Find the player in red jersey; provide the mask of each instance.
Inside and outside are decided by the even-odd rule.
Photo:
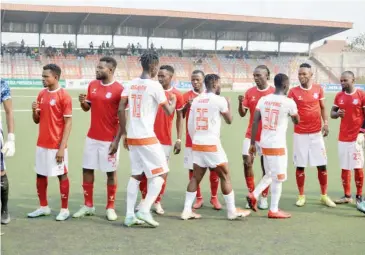
[[[275,88],[269,85],[268,81],[270,78],[270,72],[266,65],[260,65],[255,68],[253,75],[256,86],[247,90],[245,94],[238,97],[239,101],[239,106],[238,111],[241,117],[245,117],[248,111],[250,112],[250,118],[245,137],[243,144],[242,154],[243,160],[244,169],[244,173],[248,190],[251,194],[255,188],[254,176],[253,167],[254,158],[250,156],[249,152],[251,135],[252,126],[257,103],[261,97],[271,94],[275,91]],[[260,138],[262,126],[260,121],[256,137],[256,144],[257,150],[260,156],[262,170],[264,175],[265,173],[263,162],[263,158],[260,151]],[[263,191],[258,207],[261,209],[268,209],[267,195],[268,197],[269,186]],[[249,208],[248,204],[245,208]]]
[[[193,173],[192,143],[192,141],[188,131],[188,121],[191,103],[192,103],[193,99],[203,92],[204,88],[203,84],[205,75],[201,70],[196,70],[192,72],[191,81],[193,89],[183,95],[185,105],[183,111],[183,115],[186,120],[186,139],[184,155],[184,168],[189,169],[189,179],[191,180]],[[210,171],[210,181],[211,197],[210,202],[215,210],[220,210],[222,207],[217,197],[218,190],[219,184],[219,177],[215,171]],[[204,203],[200,188],[200,185],[198,185],[195,204],[193,206],[194,209],[198,209],[202,207]]]
[[[113,221],[117,219],[114,207],[115,198],[117,187],[116,171],[118,166],[119,158],[118,142],[116,139],[119,126],[118,117],[118,109],[121,98],[121,94],[123,90],[123,86],[119,83],[115,81],[114,74],[117,64],[116,59],[109,57],[102,57],[96,68],[96,80],[89,83],[87,95],[82,94],[78,97],[82,109],[86,112],[91,109],[91,121],[89,130],[86,138],[83,159],[83,177],[84,205],[72,216],[76,218],[95,214],[95,208],[93,204],[94,170],[97,169],[107,174],[107,195],[106,216],[108,220]]]
[[[293,88],[288,92],[288,97],[293,99],[297,103],[300,120],[300,124],[295,125],[294,134],[293,162],[296,168],[296,179],[299,193],[296,205],[300,207],[304,206],[306,201],[304,193],[305,172],[303,171],[308,164],[313,167],[317,167],[321,193],[320,202],[329,207],[336,207],[335,203],[331,200],[327,194],[327,159],[326,150],[323,137],[327,136],[329,132],[328,125],[328,117],[326,112],[324,92],[320,85],[311,83],[313,74],[309,64],[304,63],[299,66],[298,77],[300,85]]]
[[[174,68],[169,65],[164,65],[160,67],[158,74],[158,79],[164,90],[166,95],[166,98],[170,98],[173,93],[176,97],[176,123],[177,139],[174,145],[174,154],[179,154],[181,150],[181,141],[183,125],[182,111],[184,104],[182,95],[176,88],[172,87],[171,83],[174,73]],[[172,148],[172,139],[171,137],[174,114],[170,115],[167,115],[161,106],[159,106],[156,117],[154,125],[154,131],[158,139],[164,150],[167,162],[169,161],[170,156]],[[161,204],[161,200],[166,188],[166,179],[159,194],[154,204],[154,211],[158,214],[163,215],[164,211]],[[145,175],[139,185],[140,190],[142,195],[142,200],[140,204],[135,210],[139,210],[140,206],[145,198],[147,191],[147,179]]]
[[[350,71],[345,71],[340,78],[342,88],[342,92],[337,93],[331,112],[331,118],[334,119],[341,118],[340,131],[339,130],[338,154],[342,171],[341,175],[344,192],[344,196],[334,202],[337,204],[350,203],[352,202],[351,191],[351,170],[354,170],[356,187],[357,188],[356,197],[356,203],[358,204],[362,202],[362,194],[364,175],[363,171],[364,157],[363,147],[357,141],[360,130],[364,121],[365,109],[365,92],[355,88],[354,84],[355,80],[354,74]]]
[[[57,176],[59,180],[61,199],[61,211],[55,219],[59,221],[65,221],[70,215],[68,208],[69,186],[69,180],[67,175],[68,171],[68,157],[67,144],[71,129],[72,121],[72,100],[67,91],[60,87],[58,82],[61,74],[61,68],[54,64],[49,64],[44,66],[42,76],[45,89],[38,94],[37,101],[32,103],[33,121],[39,125],[39,134],[37,144],[35,169],[37,176],[36,186],[40,204],[40,208],[28,214],[28,217],[32,218],[49,215],[51,214],[51,210],[48,205],[47,194],[48,176]]]

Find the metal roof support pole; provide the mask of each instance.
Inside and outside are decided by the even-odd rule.
[[[246,39],[247,37],[246,44],[246,49],[245,49],[248,53],[249,49],[250,36],[249,38],[250,34],[250,33],[248,30],[247,34]]]
[[[277,56],[280,57],[281,49],[281,42],[279,39],[278,44],[278,52]]]
[[[218,34],[219,33],[215,32],[215,53],[217,50],[217,46],[218,38]]]
[[[182,30],[181,33],[181,49],[180,47],[181,53],[181,57],[183,55],[184,47],[184,42],[185,34],[185,30]]]
[[[310,56],[311,52],[311,47],[313,42],[313,38],[312,34],[309,35],[308,50],[308,56]]]

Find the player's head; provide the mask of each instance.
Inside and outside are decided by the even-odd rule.
[[[286,95],[289,89],[289,77],[287,75],[280,73],[274,77],[274,83],[276,90],[276,92],[279,92]]]
[[[192,85],[194,91],[200,93],[202,89],[205,75],[203,71],[199,70],[194,70],[192,73],[191,77],[191,81]]]
[[[355,79],[354,73],[351,71],[346,71],[341,74],[340,83],[341,81],[342,91],[345,92],[351,92],[350,90],[354,87]]]
[[[99,61],[99,62],[96,68],[96,79],[99,80],[105,80],[110,79],[113,75],[115,71],[117,64],[117,63],[115,59],[111,57],[102,57]]]
[[[172,66],[168,65],[161,65],[158,74],[158,79],[160,83],[164,88],[168,88],[170,86],[172,78],[173,78],[174,73],[174,69]]]
[[[218,95],[220,95],[221,89],[220,81],[220,77],[218,75],[214,74],[207,74],[204,79],[204,82],[206,87],[206,91],[208,92],[212,92]]]
[[[256,67],[253,73],[254,80],[258,88],[259,86],[260,90],[261,88],[265,88],[267,86],[267,82],[270,78],[270,71],[266,65],[260,65]]]
[[[313,75],[311,67],[311,65],[307,63],[304,63],[300,65],[298,72],[298,77],[300,84],[305,86],[309,84],[311,79]]]
[[[148,73],[149,74],[151,78],[153,78],[157,75],[159,62],[159,58],[156,52],[154,51],[146,51],[141,55],[140,60],[143,71]]]
[[[45,87],[49,87],[54,85],[58,83],[59,80],[61,75],[61,69],[58,65],[54,64],[48,64],[43,67],[42,78],[43,86]]]

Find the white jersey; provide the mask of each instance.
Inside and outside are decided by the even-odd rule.
[[[190,113],[188,123],[188,131],[192,139],[192,143],[196,145],[220,145],[221,114],[228,111],[228,104],[226,99],[213,93],[203,93],[194,99],[190,109]]]
[[[127,133],[127,138],[138,139],[156,137],[154,131],[154,124],[158,107],[162,104],[167,103],[167,99],[164,91],[160,83],[156,81],[149,79],[144,79],[138,78],[131,81],[125,88],[122,93],[122,97],[128,97],[129,111],[129,123]]]
[[[262,123],[262,129],[260,141],[261,148],[286,148],[286,133],[288,125],[288,116],[294,116],[298,114],[297,106],[293,100],[283,95],[270,94],[261,98],[258,102],[256,109],[260,111],[261,115]]]

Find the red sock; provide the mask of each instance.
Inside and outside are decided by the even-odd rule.
[[[165,192],[166,187],[166,183],[167,179],[165,179],[165,181],[162,186],[161,190],[155,202],[156,203],[160,203],[163,196]]]
[[[83,186],[84,194],[84,201],[85,205],[89,207],[93,207],[93,191],[94,185],[93,183],[83,182]]]
[[[255,187],[254,176],[247,176],[246,178],[245,176],[246,182],[246,183],[248,190],[250,193],[254,191]]]
[[[114,205],[116,192],[117,190],[117,185],[115,184],[113,185],[107,185],[107,204],[106,209],[114,209],[115,206]]]
[[[139,187],[141,194],[142,199],[146,199],[145,198],[147,194],[147,177],[144,175],[143,174],[142,180],[140,182]]]
[[[196,198],[201,199],[202,199],[202,195],[200,189],[200,185],[198,185],[197,189],[197,193]],[[189,169],[189,179],[190,181],[193,176],[193,171],[190,171]]]
[[[304,170],[298,170],[297,168],[296,173],[296,178],[297,186],[299,191],[299,195],[304,195],[304,188],[305,178],[305,174]]]
[[[363,169],[356,169],[354,170],[355,174],[355,181],[357,190],[356,195],[358,196],[362,196],[363,185],[364,179],[364,174]]]
[[[63,209],[67,209],[68,207],[69,189],[69,180],[67,177],[67,179],[60,181],[59,184],[61,186],[59,186],[61,197],[61,208]]]
[[[343,187],[345,196],[350,197],[351,195],[351,172],[350,170],[342,169],[342,171],[341,175]]]
[[[40,205],[41,206],[48,206],[47,195],[48,178],[46,177],[37,177],[36,182],[37,191],[39,199]]]
[[[214,171],[210,171],[210,185],[211,193],[211,197],[216,197],[218,192],[219,182],[219,178],[218,174]]]
[[[327,193],[327,170],[320,170],[318,167],[318,179],[320,184],[321,192],[322,195],[326,195]]]
[[[262,192],[262,197],[267,197],[268,195],[270,186],[269,186],[263,191]]]

